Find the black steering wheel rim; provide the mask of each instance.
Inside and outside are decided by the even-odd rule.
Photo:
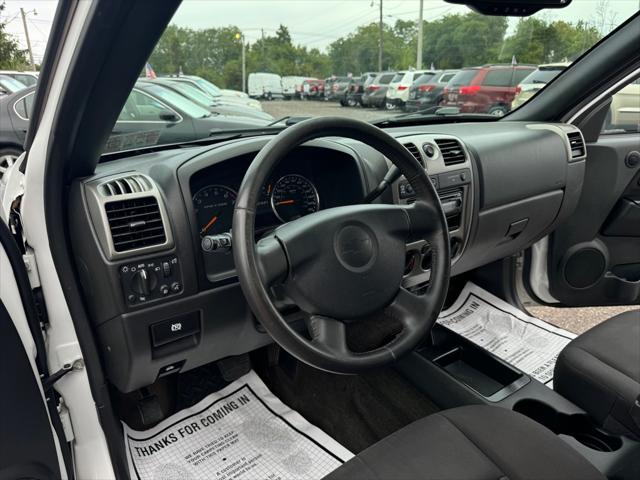
[[[249,306],[265,329],[279,345],[299,360],[317,368],[338,373],[355,373],[394,362],[400,356],[415,348],[433,326],[445,300],[450,272],[449,240],[446,219],[436,191],[423,168],[403,145],[380,129],[365,122],[339,117],[325,117],[307,120],[286,129],[271,140],[257,155],[246,172],[236,200],[233,221],[233,255],[240,284]],[[367,144],[380,152],[399,168],[416,192],[416,201],[410,206],[386,205],[358,205],[324,210],[281,226],[269,237],[255,242],[255,224],[256,208],[262,187],[279,161],[298,146],[314,139],[333,136],[345,137]],[[294,292],[308,308],[310,341],[291,327],[276,308],[269,293],[270,286],[280,280],[302,282],[306,279],[316,280],[314,270],[300,267],[304,262],[298,258],[301,244],[308,246],[320,242],[315,261],[324,262],[319,270],[326,270],[350,284],[356,298],[351,306],[349,292],[333,289],[333,296],[344,295],[339,302],[330,303],[321,301],[323,291],[307,302],[317,288],[298,289]],[[402,331],[386,345],[367,352],[353,352],[347,347],[344,332],[345,324],[349,319],[325,315],[322,309],[334,310],[345,317],[355,316],[360,310],[365,312],[382,301],[384,313],[402,323]],[[405,248],[410,239],[423,238],[429,242],[432,250],[432,266],[429,286],[422,295],[415,295],[401,287]],[[355,257],[344,257],[348,252],[340,244],[331,251],[328,245],[342,242],[344,236],[347,242],[359,242]],[[378,279],[367,302],[367,280]],[[360,253],[366,263],[362,268],[351,261]],[[332,288],[325,275],[318,284]],[[381,275],[390,277],[388,284],[381,284]],[[400,247],[401,265],[396,266]]]

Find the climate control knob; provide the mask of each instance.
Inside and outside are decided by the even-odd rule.
[[[148,270],[143,268],[138,270],[131,278],[131,287],[133,291],[140,295],[149,295],[157,286],[158,281],[156,275],[152,270]]]

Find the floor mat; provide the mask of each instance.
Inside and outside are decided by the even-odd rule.
[[[574,334],[528,315],[472,283],[468,283],[452,306],[440,315],[437,322],[463,336],[546,385],[552,388],[553,373],[557,357],[562,349],[574,338]]]
[[[322,431],[309,423],[300,415],[286,406],[270,392],[260,378],[252,371],[218,392],[209,395],[200,402],[169,417],[150,430],[136,431],[123,424],[126,448],[131,478],[143,480],[152,479],[207,479],[228,480],[308,478],[313,479],[322,478],[354,455]]]
[[[259,373],[272,390],[281,400],[354,453],[358,453],[385,437],[413,422],[440,410],[434,403],[401,375],[392,368],[377,369],[357,375],[340,375],[321,371],[297,361],[294,374],[278,366],[265,367],[266,362],[258,362]],[[281,351],[281,355],[289,355]]]

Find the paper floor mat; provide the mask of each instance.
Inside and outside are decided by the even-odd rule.
[[[534,317],[528,315],[472,283],[468,283],[452,306],[440,315],[438,323],[452,330],[468,339],[541,382],[552,388],[553,373],[557,357],[561,351],[576,335]]]
[[[275,397],[257,375],[252,371],[220,391],[210,395],[194,406],[176,413],[153,428],[142,432],[136,431],[123,424],[129,467],[132,479],[174,480],[211,479],[221,480],[278,479],[321,479],[354,455]]]

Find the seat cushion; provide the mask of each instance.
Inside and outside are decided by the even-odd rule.
[[[400,430],[365,450],[326,477],[326,480],[403,479],[440,480],[445,479],[468,480],[516,480],[520,479],[571,480],[605,479],[599,471],[575,450],[549,430],[525,416],[503,408],[478,405],[473,405],[442,411],[415,422]]]
[[[618,315],[602,323],[581,335],[568,344],[560,354],[556,364],[554,376],[554,389],[559,393],[586,411],[607,430],[640,439],[640,426],[632,418],[632,410],[639,407],[633,405],[640,394],[640,309]]]

